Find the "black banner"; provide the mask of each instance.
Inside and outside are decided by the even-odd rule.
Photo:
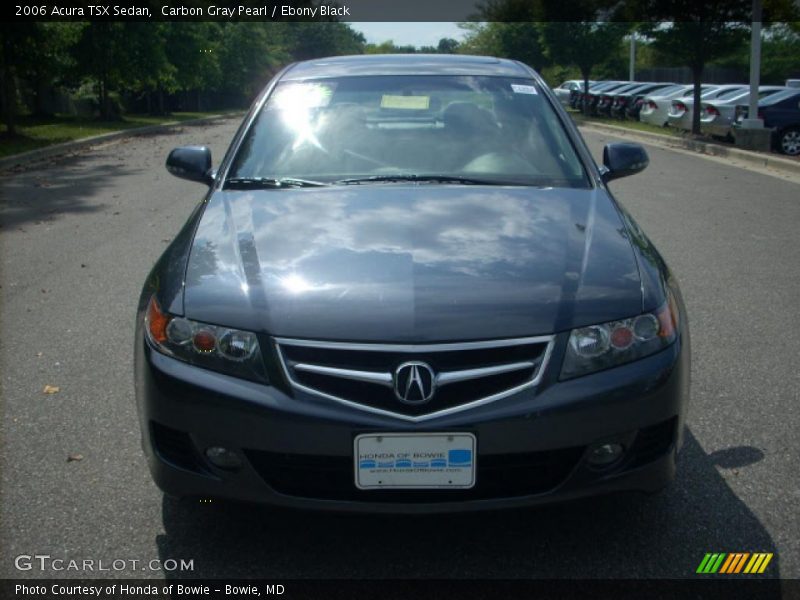
[[[382,0],[339,0],[333,1],[291,0],[188,0],[184,2],[172,0],[113,0],[109,2],[97,2],[90,0],[19,0],[3,6],[8,19],[62,21],[120,21],[124,20],[141,21],[284,21],[288,20],[301,21],[444,21],[448,22],[478,20],[481,6],[479,0],[448,0],[444,2],[424,2],[417,0],[398,2]]]
[[[277,598],[283,600],[406,599],[469,600],[473,599],[500,600],[534,600],[552,598],[560,600],[610,598],[617,600],[684,599],[768,600],[800,597],[800,580],[757,579],[738,576],[716,576],[706,579],[664,580],[344,580],[283,580],[279,579],[221,580],[118,580],[106,579],[22,580],[3,580],[0,584],[0,597],[5,600],[31,598],[53,600],[97,599],[102,600],[165,600],[190,599],[220,600],[256,598]]]
[[[473,0],[185,0],[114,0],[102,2],[95,0],[17,0],[2,6],[6,20],[44,21],[273,21],[284,20],[307,21],[384,22],[438,22],[493,21],[503,22],[560,21],[658,22],[662,21],[751,22],[750,3],[739,0],[734,8],[724,11],[718,6],[705,6],[704,2],[690,3],[688,11],[673,1],[669,12],[660,0],[599,0],[589,4],[575,0],[521,0],[504,4]],[[800,8],[789,0],[779,0],[763,14],[763,22],[795,20],[800,17]]]

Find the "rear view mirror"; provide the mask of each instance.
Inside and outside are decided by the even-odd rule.
[[[641,145],[633,143],[611,143],[604,146],[603,157],[603,163],[605,168],[602,173],[603,180],[606,182],[638,173],[647,167],[649,163],[649,158],[645,150]]]
[[[211,172],[212,162],[211,153],[208,147],[202,146],[185,146],[173,149],[168,156],[166,163],[167,170],[174,176],[185,179],[205,183],[210,185],[213,181],[213,176]]]

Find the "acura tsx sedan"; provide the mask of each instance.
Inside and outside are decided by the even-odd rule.
[[[165,163],[171,174],[205,184],[209,190],[149,274],[139,300],[135,352],[135,382],[143,445],[155,483],[168,495],[224,498],[304,508],[382,512],[434,512],[524,506],[617,491],[656,492],[673,479],[689,395],[689,335],[683,301],[676,281],[653,244],[606,187],[611,180],[641,171],[649,162],[643,147],[626,143],[608,144],[598,167],[571,120],[541,78],[522,63],[482,56],[373,55],[312,60],[285,67],[257,98],[216,169],[207,147],[175,148]]]

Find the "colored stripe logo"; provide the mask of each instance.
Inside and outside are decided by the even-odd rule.
[[[773,557],[773,553],[706,553],[696,571],[699,574],[737,574],[741,573],[752,574],[759,574],[764,572]]]

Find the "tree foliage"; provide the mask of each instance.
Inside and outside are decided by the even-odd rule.
[[[550,63],[540,37],[540,23],[530,22],[497,22],[491,21],[483,23],[471,23],[462,25],[468,32],[466,40],[461,44],[459,51],[463,53],[496,56],[518,60],[527,64],[539,72]]]
[[[14,133],[14,119],[20,99],[19,82],[36,92],[40,88],[63,86],[75,89],[88,83],[95,91],[100,116],[105,119],[119,117],[119,105],[114,99],[120,94],[141,104],[143,98],[152,113],[164,112],[164,96],[178,92],[195,91],[215,92],[243,103],[251,99],[282,66],[294,60],[303,60],[322,56],[363,53],[366,45],[363,35],[342,22],[267,22],[245,21],[219,22],[135,22],[94,21],[89,23],[0,23],[0,75],[2,110],[9,132]]]
[[[362,54],[366,41],[363,34],[355,31],[344,23],[334,22],[321,23],[315,22],[294,22],[282,24],[286,29],[287,50],[295,60],[305,60],[327,56],[337,55]]]
[[[584,84],[588,89],[588,82],[591,78],[593,69],[614,56],[618,51],[620,43],[630,27],[626,24],[615,22],[574,21],[572,22],[549,22],[541,25],[541,34],[547,54],[554,62],[576,66],[580,71]]]

